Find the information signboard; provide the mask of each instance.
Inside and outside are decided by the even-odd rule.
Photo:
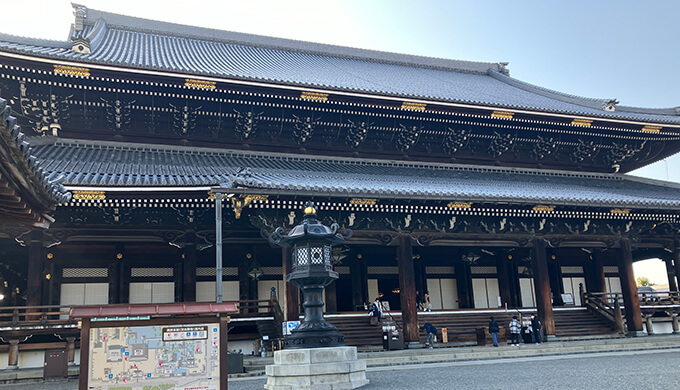
[[[219,390],[220,358],[220,323],[215,323],[141,326],[95,327],[90,329],[89,375],[88,388],[93,390],[136,389],[150,389],[197,390]]]

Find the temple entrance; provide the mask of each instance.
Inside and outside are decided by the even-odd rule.
[[[389,304],[389,311],[401,310],[399,279],[385,278],[383,279],[378,279],[378,288],[380,300]]]

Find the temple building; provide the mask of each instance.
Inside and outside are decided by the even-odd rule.
[[[74,5],[75,20],[67,40],[42,40],[0,34],[0,93],[15,114],[37,166],[51,179],[59,178],[73,198],[64,197],[49,216],[38,213],[36,218],[54,221],[46,231],[39,226],[9,227],[0,229],[0,258],[6,306],[163,303],[216,301],[216,197],[222,198],[223,301],[263,300],[275,294],[289,320],[299,315],[299,293],[284,281],[290,256],[286,249],[272,248],[265,237],[279,226],[287,230],[300,223],[305,202],[314,201],[321,221],[353,230],[353,238],[333,250],[334,268],[341,277],[325,291],[325,313],[361,312],[378,297],[402,317],[404,340],[418,342],[418,298],[428,292],[434,312],[473,309],[537,310],[548,336],[555,336],[556,308],[582,305],[580,291],[622,293],[627,332],[643,332],[643,321],[632,269],[633,261],[657,257],[667,261],[671,291],[677,291],[680,272],[680,185],[626,174],[680,152],[680,108],[654,109],[623,106],[615,99],[583,98],[532,85],[511,77],[507,64],[429,58],[228,32],[129,17]]]

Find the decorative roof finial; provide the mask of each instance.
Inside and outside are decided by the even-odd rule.
[[[75,31],[82,31],[84,27],[84,22],[87,17],[87,7],[83,5],[72,3],[72,7],[74,8],[75,21],[74,26]]]

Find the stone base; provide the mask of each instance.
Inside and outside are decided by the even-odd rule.
[[[341,347],[297,349],[284,349],[274,353],[274,365],[266,365],[266,374],[268,378],[264,388],[270,390],[318,390],[355,389],[370,383],[366,378],[366,362],[362,360],[357,360],[357,347]]]

